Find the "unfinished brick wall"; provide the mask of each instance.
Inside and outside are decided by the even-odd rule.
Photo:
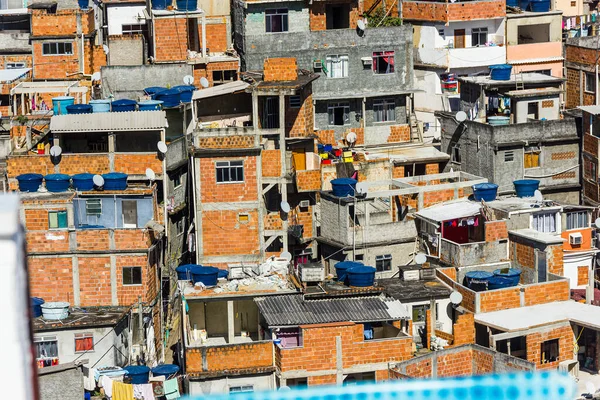
[[[327,29],[327,25],[326,6],[333,4],[349,4],[349,23],[350,29],[356,29],[356,25],[362,11],[359,7],[359,0],[333,0],[335,1],[319,2],[313,2],[309,8],[310,14],[310,31],[322,31]]]
[[[44,258],[28,257],[28,266],[30,290],[31,296],[43,298],[46,302],[55,301],[67,301],[71,303],[74,302],[73,285],[72,261],[71,257],[58,257]]]
[[[313,237],[313,208],[314,207],[310,206],[305,209],[298,207],[294,208],[290,216],[290,223],[293,225],[299,225],[303,226],[303,233],[302,235],[303,239],[309,239]]]
[[[322,130],[320,131],[316,131],[315,134],[317,137],[319,143],[322,144],[334,144],[336,143],[335,138],[335,131],[333,130]]]
[[[191,375],[200,375],[204,373],[223,371],[233,372],[259,368],[271,368],[274,366],[273,361],[273,345],[271,341],[264,342],[256,342],[244,344],[236,344],[206,347],[205,356],[203,356],[203,349],[199,348],[188,348],[186,351],[186,372]]]
[[[79,259],[79,275],[80,297],[80,302],[82,306],[108,305],[112,304],[111,286],[111,276],[110,272],[111,268],[110,259],[107,255],[106,257],[87,257]]]
[[[87,251],[96,250],[98,251],[107,250],[110,248],[109,241],[109,231],[105,229],[98,230],[96,229],[91,229],[87,230],[81,230],[77,232],[76,241],[77,251]]]
[[[33,9],[31,12],[31,37],[44,36],[72,36],[78,33],[82,33],[86,35],[90,33],[94,30],[94,14],[92,8],[87,11],[79,9],[70,9],[58,10],[54,13],[49,13],[45,10],[39,9]],[[81,26],[79,31],[77,20],[81,19]]]
[[[505,2],[501,0],[488,0],[486,1],[458,2],[459,3],[442,3],[419,1],[404,1],[402,7],[403,18],[407,20],[430,21],[438,21],[442,22],[457,21],[479,20],[504,17],[506,15],[505,6]]]
[[[206,46],[210,51],[210,53],[225,52],[228,48],[228,39],[229,33],[227,30],[227,23],[206,23]],[[202,46],[202,37],[201,20],[199,19],[198,27],[199,39],[200,46]]]
[[[114,167],[115,171],[128,171],[125,173],[132,175],[145,175],[147,168],[151,168],[157,175],[162,175],[162,163],[156,154],[114,154]]]
[[[587,265],[583,265],[585,266],[578,266],[577,269],[577,284],[578,286],[583,285],[587,285],[589,280],[588,277],[588,271],[589,269]]]
[[[560,276],[564,276],[563,244],[557,244],[555,245],[548,245],[546,249],[547,258],[547,262],[548,272]],[[591,235],[590,237],[590,244],[591,242]]]
[[[410,125],[391,125],[390,128],[390,134],[387,140],[388,143],[395,143],[406,142],[410,141]]]
[[[296,171],[296,184],[298,192],[308,192],[317,191],[321,189],[321,170],[306,170],[304,171]]]
[[[290,108],[290,97],[287,95],[285,99],[286,103],[285,117],[286,123],[286,135],[289,137],[307,137],[312,135],[314,131],[313,106],[312,97],[312,91],[310,87],[305,87],[300,94],[302,103],[300,108]]]
[[[298,75],[298,71],[297,63],[295,58],[269,58],[264,60],[264,81],[293,81],[297,79]]]
[[[23,54],[21,55],[0,55],[0,69],[6,69],[6,65],[9,63],[25,63],[25,68],[31,68],[33,62],[31,54]]]
[[[469,349],[455,353],[439,355],[437,358],[437,376],[441,378],[445,377],[466,376],[472,375],[473,363],[472,356],[473,352]]]
[[[508,288],[493,290],[491,291],[479,292],[480,308],[480,312],[488,312],[501,310],[514,308],[518,308],[521,306],[520,293],[520,288],[516,287]]]
[[[466,313],[458,316],[456,322],[453,327],[454,335],[454,339],[453,346],[457,346],[465,344],[471,344],[475,343],[475,329],[474,314],[470,313]]]
[[[265,177],[277,177],[281,176],[281,160],[280,156],[281,152],[278,148],[274,150],[263,150],[261,154],[262,176]]]
[[[566,301],[570,299],[570,294],[569,281],[566,279],[525,286],[525,306],[529,306],[548,303],[556,301]]]
[[[572,328],[568,325],[539,333],[533,333],[526,336],[527,356],[527,360],[536,364],[536,369],[556,369],[561,361],[569,360],[574,358],[573,349],[574,351],[574,341]],[[559,339],[559,358],[557,361],[545,363],[542,364],[542,343],[554,339]]]
[[[120,255],[116,259],[116,266],[117,296],[119,305],[131,305],[137,302],[140,297],[145,302],[152,302],[157,293],[156,278],[156,266],[148,265],[148,256]],[[142,267],[142,285],[123,285],[123,271],[124,267]]]
[[[469,311],[474,312],[477,310],[475,305],[476,301],[477,293],[463,286],[455,281],[456,277],[456,271],[452,268],[446,268],[442,269],[436,269],[436,276],[441,280],[452,288],[460,293],[463,297],[461,304],[462,307]],[[454,275],[454,279],[445,274],[449,273]],[[454,270],[453,272],[450,270]]]
[[[328,386],[335,385],[337,381],[337,375],[335,374],[331,374],[329,375],[313,376],[309,376],[307,379],[307,385],[309,386],[330,385]]]
[[[201,201],[206,203],[219,202],[227,202],[254,201],[258,198],[256,169],[257,157],[252,156],[241,157],[237,156],[229,157],[209,157],[200,159],[200,167]],[[241,160],[244,162],[244,182],[238,183],[216,183],[216,162],[220,161]]]
[[[204,210],[201,214],[203,223],[202,228],[202,251],[204,256],[217,256],[237,254],[259,254],[259,246],[258,213],[256,210],[226,210],[210,211]],[[248,222],[240,222],[239,218],[239,214],[248,214]]]
[[[153,23],[155,46],[155,58],[157,62],[174,61],[183,61],[187,59],[188,41],[188,37],[187,18],[155,18]]]
[[[500,220],[496,221],[485,221],[485,242],[494,242],[500,240],[508,239],[508,231],[507,226],[505,220]]]
[[[206,78],[209,82],[209,85],[212,86],[214,82],[213,71],[236,71],[236,79],[239,72],[239,60],[233,61],[211,62],[207,64],[194,64],[193,77],[194,75],[195,82],[199,82],[202,77]]]

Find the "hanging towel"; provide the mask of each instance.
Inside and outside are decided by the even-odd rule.
[[[176,399],[180,397],[178,382],[176,378],[172,379],[171,379],[164,382],[164,390],[166,399],[169,400]]]
[[[104,389],[104,392],[106,396],[110,399],[112,398],[113,386],[113,380],[103,374],[100,378],[101,385]]]
[[[96,389],[95,370],[91,368],[83,367],[82,368],[84,389],[88,391],[93,391]]]
[[[165,396],[164,395],[164,386],[163,388],[164,381],[152,381],[151,383],[155,397]]]
[[[134,400],[133,385],[120,382],[113,382],[113,388],[112,392],[113,396],[112,400]]]
[[[154,392],[152,384],[148,383],[149,384],[134,385],[134,396],[136,399],[145,400],[155,400]],[[137,396],[136,393],[136,388],[137,390]],[[138,396],[140,397],[135,397]]]

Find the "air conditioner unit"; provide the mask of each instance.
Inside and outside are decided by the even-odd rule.
[[[308,208],[310,205],[310,201],[308,200],[303,200],[299,202],[299,207],[302,208]]]
[[[581,245],[582,243],[583,237],[582,239],[582,234],[578,232],[574,233],[569,234],[569,243],[572,245]]]
[[[313,62],[313,69],[316,70],[321,70],[323,67],[323,63],[321,61],[317,60],[316,60],[314,61]]]

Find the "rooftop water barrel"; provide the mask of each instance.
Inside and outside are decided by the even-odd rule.
[[[219,279],[224,278],[222,279],[227,279],[229,274],[229,270],[219,269],[218,276]]]
[[[488,280],[494,276],[492,273],[485,271],[469,271],[465,275],[466,286],[472,290],[477,291],[475,292],[483,291],[487,290],[488,286]]]
[[[149,380],[150,368],[146,366],[128,366],[124,367],[125,373],[131,380],[131,384],[135,385],[138,384],[146,384]]]
[[[93,112],[93,106],[88,104],[74,104],[66,107],[68,114],[88,114]]]
[[[107,99],[98,99],[96,100],[92,100],[88,103],[92,106],[92,111],[93,113],[97,113],[110,112],[111,104],[111,100]]]
[[[163,101],[155,100],[144,100],[146,101],[142,101],[138,102],[138,110],[141,111],[146,111],[161,110],[162,108]]]
[[[343,262],[339,262],[334,265],[336,272],[337,280],[341,282],[346,282],[347,280],[347,270],[350,268],[359,266],[363,266],[363,264],[359,262],[351,261],[341,261]]]
[[[104,174],[102,176],[104,180],[104,187],[103,185],[104,190],[125,190],[127,187],[127,174],[116,172]]]
[[[189,281],[192,279],[191,274],[191,269],[200,265],[192,264],[184,264],[186,265],[181,265],[176,268],[176,272],[177,274],[178,280],[184,280]]]
[[[493,80],[510,80],[511,73],[512,69],[512,66],[507,64],[500,64],[496,65],[493,65],[489,66],[491,78]]]
[[[512,182],[515,188],[516,195],[519,197],[533,197],[536,190],[538,190],[540,181],[531,179],[526,179],[522,180],[517,180]]]
[[[509,281],[510,286],[515,286],[519,284],[521,274],[521,270],[514,268],[509,268],[505,269],[498,269],[494,270],[494,276],[496,277],[500,277],[508,279]]]
[[[488,281],[488,290],[493,290],[506,288],[516,286],[512,284],[511,279],[504,277],[496,276],[492,276]]]
[[[331,181],[331,184],[334,196],[341,197],[354,196],[357,180],[350,178],[339,178]]]
[[[37,192],[43,181],[43,176],[40,174],[23,174],[17,176],[16,179],[18,180],[19,190],[22,192]]]
[[[50,174],[45,176],[46,188],[49,192],[64,192],[68,190],[70,185],[70,176],[65,174]]]
[[[495,200],[497,195],[498,185],[491,183],[483,183],[477,184],[472,186],[475,200],[479,201],[483,200],[487,202]]]
[[[513,7],[518,7],[519,5],[519,0],[507,0],[506,2],[506,6]]]
[[[78,4],[81,10],[87,10],[89,7],[89,0],[78,0]]]
[[[42,312],[41,305],[45,303],[46,302],[42,299],[37,297],[31,297],[31,303],[32,317],[35,318],[42,316]]]
[[[196,266],[191,269],[192,279],[193,283],[195,284],[199,282],[203,283],[204,285],[208,287],[217,285],[218,275],[218,268],[213,267],[209,266]]]
[[[74,97],[70,96],[58,96],[60,97],[56,97],[52,98],[53,108],[53,114],[56,115],[64,115],[68,114],[67,109],[66,107],[74,104]]]
[[[171,89],[176,90],[180,92],[180,101],[184,103],[190,103],[192,100],[193,93],[196,89],[194,86],[190,85],[179,85],[181,86],[176,86]]]
[[[47,302],[40,305],[42,312],[43,318],[50,320],[59,320],[66,319],[70,313],[68,312],[69,306],[69,302]]]
[[[164,365],[159,365],[155,367],[151,370],[154,377],[159,376],[165,376],[165,378],[168,378],[178,373],[180,369],[178,365],[172,364],[162,364]]]
[[[551,5],[550,0],[530,0],[530,10],[533,12],[546,12],[550,11],[550,7]]]
[[[135,111],[137,103],[136,101],[128,99],[120,99],[122,100],[117,100],[112,102],[111,105],[111,110],[114,112],[124,112]]]
[[[197,0],[176,0],[177,9],[180,11],[196,11],[197,7]]]
[[[349,284],[350,286],[359,287],[366,287],[373,286],[374,280],[375,278],[376,268],[369,266],[357,266],[348,269],[347,272]]]
[[[94,189],[93,176],[95,175],[88,173],[81,173],[72,176],[73,187],[79,191],[90,191]]]
[[[153,96],[156,94],[165,90],[167,90],[167,88],[163,87],[147,87],[149,88],[145,88],[144,91],[148,96]]]
[[[510,117],[508,116],[488,116],[487,119],[488,124],[494,126],[498,126],[509,125],[510,123]]]
[[[158,93],[153,96],[153,99],[160,100],[164,102],[163,107],[167,108],[178,107],[180,104],[181,92],[177,90],[173,89],[169,89]]]
[[[527,11],[529,7],[530,3],[530,0],[518,0],[518,1],[519,9],[520,7],[523,11]]]

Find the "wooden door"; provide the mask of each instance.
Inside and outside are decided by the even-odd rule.
[[[454,48],[465,48],[465,29],[456,29],[458,30],[454,30]]]

